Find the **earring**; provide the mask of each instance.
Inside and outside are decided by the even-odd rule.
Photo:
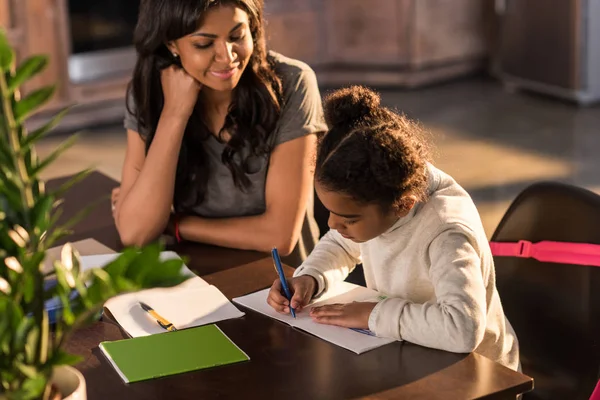
[[[180,56],[178,55],[179,54],[173,53],[172,54],[174,58],[178,58]]]

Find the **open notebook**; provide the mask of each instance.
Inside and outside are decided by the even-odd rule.
[[[176,328],[181,329],[214,323],[223,320],[240,317],[245,314],[237,309],[223,294],[219,289],[193,274],[187,267],[183,266],[183,273],[192,277],[178,286],[167,288],[156,288],[120,295],[109,299],[104,306],[108,309],[119,324],[130,336],[137,337],[168,332],[157,324],[156,320],[142,309],[138,302],[143,302],[149,305],[159,314],[171,322]],[[81,256],[82,269],[105,266],[119,254],[108,254],[104,255]],[[161,252],[161,258],[166,259],[179,258],[177,254],[169,251]]]
[[[319,324],[313,321],[309,314],[311,307],[337,303],[349,303],[355,301],[370,301],[377,302],[383,297],[374,290],[346,282],[341,282],[330,289],[295,316],[295,320],[292,316],[278,313],[267,303],[268,289],[260,291],[241,297],[233,299],[234,302],[288,324],[296,328],[301,329],[320,338],[359,354],[396,341],[393,339],[381,338],[349,329],[335,326]]]

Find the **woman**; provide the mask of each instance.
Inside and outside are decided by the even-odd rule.
[[[114,216],[121,239],[125,245],[143,245],[155,239],[166,230],[177,238],[233,248],[268,251],[275,245],[283,255],[289,255],[287,262],[297,265],[313,247],[318,234],[312,213],[313,192],[311,163],[316,143],[316,133],[326,130],[319,91],[313,71],[305,64],[265,50],[261,0],[143,0],[134,39],[139,57],[129,89],[125,126],[127,130],[127,148],[120,189],[115,195]]]

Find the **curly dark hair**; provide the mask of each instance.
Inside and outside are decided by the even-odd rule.
[[[166,47],[165,43],[178,39],[196,31],[208,9],[225,5],[233,5],[242,9],[248,14],[254,45],[254,50],[237,86],[222,129],[218,136],[227,131],[231,136],[222,154],[222,161],[230,170],[236,186],[244,191],[252,185],[246,174],[246,159],[253,156],[264,156],[270,152],[270,136],[274,132],[281,111],[282,93],[282,83],[275,71],[274,60],[266,52],[263,17],[263,0],[142,0],[138,21],[134,35],[134,43],[138,54],[138,58],[128,90],[127,110],[138,120],[138,131],[145,142],[147,152],[153,140],[164,102],[160,77],[161,70],[179,62]],[[180,151],[175,180],[174,205],[177,212],[187,211],[205,198],[210,169],[203,142],[212,135],[201,117],[200,97],[188,122]],[[233,157],[246,146],[249,150],[245,159],[236,161]],[[134,102],[134,106],[129,102],[130,97]]]
[[[409,193],[416,196],[419,201],[425,201],[427,197],[428,174],[426,165],[429,157],[428,146],[424,139],[423,131],[419,124],[380,105],[380,96],[368,88],[358,86],[353,86],[335,91],[324,100],[325,116],[329,129],[319,140],[316,162],[315,178],[318,183],[328,190],[344,193],[360,203],[370,204],[377,203],[386,211],[393,207],[399,210],[404,209],[403,196]]]

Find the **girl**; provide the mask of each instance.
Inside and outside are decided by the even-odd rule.
[[[143,245],[155,239],[166,229],[180,239],[236,248],[267,251],[276,244],[284,254],[294,253],[287,261],[298,265],[314,244],[318,233],[312,213],[313,180],[310,165],[316,145],[316,133],[326,130],[322,112],[321,99],[313,71],[305,64],[265,50],[261,0],[142,0],[134,39],[139,58],[129,87],[125,125],[127,129],[127,149],[120,188],[113,195],[115,222],[124,245]]]
[[[329,222],[330,229],[307,259],[296,271],[289,284],[293,293],[291,306],[298,311],[336,282],[343,281],[358,262],[363,264],[367,286],[389,297],[377,303],[360,302],[324,306],[310,310],[315,322],[351,328],[369,329],[379,336],[409,341],[424,346],[455,352],[477,352],[516,370],[519,364],[518,345],[514,331],[505,317],[496,287],[493,259],[476,207],[465,190],[450,177],[427,162],[424,143],[419,139],[419,126],[379,105],[379,97],[370,90],[358,86],[334,92],[325,102],[326,120],[330,128],[319,144],[316,163],[315,186],[318,196],[330,213]],[[290,305],[281,293],[281,285],[277,280],[270,290],[268,303],[279,312],[288,313]]]

